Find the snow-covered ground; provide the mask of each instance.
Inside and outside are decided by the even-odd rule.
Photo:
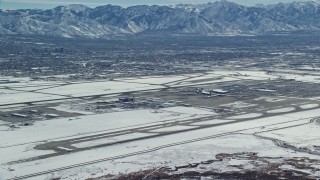
[[[36,178],[34,179],[46,179],[55,177],[55,178],[59,177],[63,179],[73,179],[82,178],[97,177],[108,174],[128,173],[148,169],[154,169],[162,167],[171,167],[185,165],[192,163],[198,163],[202,161],[215,159],[215,155],[222,153],[254,152],[256,152],[261,157],[269,157],[273,158],[284,157],[303,157],[307,156],[315,159],[319,159],[319,157],[311,155],[306,155],[303,153],[298,153],[278,147],[271,141],[260,139],[253,136],[236,134],[223,137],[190,143],[166,148],[151,152],[121,159],[104,162],[54,173]],[[232,169],[229,165],[241,164],[245,164],[244,160],[239,160],[233,159],[232,161],[219,163],[218,166],[211,165],[209,168],[218,169],[222,172],[226,172],[238,169],[236,168]]]
[[[235,115],[220,116],[210,108],[188,107],[179,106],[157,109],[142,109],[101,114],[90,114],[79,111],[74,111],[63,106],[53,107],[57,110],[85,114],[79,117],[61,118],[34,122],[34,125],[14,129],[9,127],[6,122],[0,120],[0,135],[1,139],[0,150],[0,178],[6,179],[49,170],[108,158],[108,160],[66,170],[61,170],[47,175],[30,178],[39,179],[57,178],[68,179],[82,179],[109,174],[126,173],[140,170],[167,166],[171,167],[214,159],[216,154],[221,153],[256,152],[261,156],[272,157],[308,157],[320,160],[319,156],[295,151],[277,146],[269,139],[259,138],[256,134],[270,138],[278,139],[300,147],[309,147],[320,146],[319,124],[309,122],[313,119],[320,116],[320,110],[317,103],[287,105],[290,107],[274,106],[273,110],[267,111],[269,117],[263,117],[264,110],[270,107],[264,106],[256,113],[260,100],[276,104],[287,99],[287,97],[261,97],[251,101],[245,102],[240,100],[224,104],[219,106],[239,109],[244,108],[248,109],[253,108],[248,112],[239,112]],[[30,81],[30,79],[20,79],[21,83],[0,84],[0,105],[66,98],[92,96],[98,95],[105,96],[134,91],[153,91],[165,88],[167,86],[176,87],[246,80],[273,80],[281,76],[287,79],[293,78],[306,82],[319,81],[309,76],[292,75],[280,72],[272,74],[261,71],[237,71],[219,70],[202,74],[170,76],[151,76],[135,78],[118,78],[113,81],[109,80],[74,82],[56,82]],[[42,159],[35,159],[31,161],[8,164],[10,162],[46,155],[55,154],[54,150],[34,150],[35,146],[45,143],[62,141],[62,140],[74,142],[69,146],[58,145],[58,149],[69,153]],[[238,160],[234,159],[227,162],[223,162],[217,167],[223,172],[232,165],[248,164],[246,160]],[[83,148],[133,139],[134,138],[145,138],[124,143],[119,143],[109,146],[73,152],[73,148]],[[150,138],[145,137],[162,133],[185,130],[208,125],[205,128]],[[189,122],[196,118],[201,118],[205,121],[179,125],[176,121]],[[75,141],[74,138],[88,138],[89,135],[99,137],[90,141]],[[275,92],[271,89],[256,89],[260,91]],[[132,128],[141,128],[139,132],[134,132]],[[298,112],[292,112],[296,109],[294,105],[300,107]],[[105,133],[114,133],[112,137],[106,136]],[[212,89],[219,89],[218,85],[212,85]],[[118,136],[115,131],[123,131]],[[52,101],[59,104],[60,100]],[[287,165],[282,168],[292,168]],[[33,103],[39,105],[44,102]],[[163,123],[170,124],[164,127]],[[11,108],[19,108],[15,106]]]
[[[225,104],[219,105],[223,107],[237,108],[241,108],[252,107],[257,106],[257,104],[245,103],[247,102],[240,101],[236,101],[236,102]]]
[[[287,100],[285,98],[281,98],[277,97],[278,98],[272,97],[261,97],[254,99],[258,101],[261,100],[268,102],[279,102]]]
[[[135,83],[131,83],[112,81],[104,81],[102,82],[93,82],[79,83],[75,83],[63,86],[37,91],[37,92],[41,92],[46,93],[54,92],[60,95],[66,95],[74,97],[91,96],[96,95],[109,94],[125,92],[134,91],[144,90],[148,90],[162,88],[164,87],[158,85],[154,85]]]
[[[86,111],[82,110],[79,110],[79,108],[74,108],[72,105],[68,104],[64,104],[54,107],[50,107],[53,109],[64,112],[75,113],[86,115],[91,115],[95,113]]]
[[[289,143],[294,145],[303,147],[308,146],[314,146],[312,145],[320,146],[320,127],[318,124],[312,123],[313,124],[308,124],[301,126],[293,127],[285,129],[262,133],[258,134],[260,135],[277,139],[288,142]]]
[[[229,117],[228,119],[238,120],[243,119],[256,118],[262,116],[262,114],[260,113],[251,113],[247,114],[243,114]]]
[[[9,131],[0,131],[0,135],[2,138],[1,147],[24,143],[28,143],[38,141],[42,141],[55,139],[102,131],[109,131],[121,128],[143,125],[162,122],[184,120],[197,117],[203,117],[209,115],[214,115],[215,113],[208,111],[191,107],[175,107],[173,108],[165,108],[158,110],[139,110],[110,113],[83,116],[71,118],[64,118],[35,122],[33,126],[24,127],[22,128]],[[186,110],[183,112],[178,112],[182,109]]]
[[[73,97],[78,97],[110,94],[146,90],[152,90],[164,88],[166,87],[161,84],[166,84],[172,87],[178,87],[186,85],[192,85],[212,83],[218,83],[231,81],[235,81],[240,79],[245,80],[261,80],[274,79],[278,76],[269,75],[261,71],[227,71],[219,70],[221,71],[216,71],[202,75],[198,75],[194,77],[186,75],[174,76],[150,76],[135,78],[120,78],[113,81],[108,80],[102,81],[97,81],[69,82],[67,83],[58,81],[56,82],[36,81],[32,81],[28,78],[14,78],[13,80],[21,81],[18,83],[0,84],[0,86],[11,88],[13,90],[0,89],[0,104],[21,103],[28,102],[32,100],[37,101],[57,99],[68,96]],[[193,81],[198,81],[202,80],[205,82],[198,82],[194,83]],[[18,93],[18,96],[12,95]]]
[[[124,82],[128,82],[133,83],[131,82],[137,83],[154,84],[159,85],[163,84],[172,83],[183,80],[189,78],[186,76],[146,76],[148,77],[134,78],[122,78],[116,79],[116,80]]]
[[[270,114],[275,113],[282,113],[294,111],[296,109],[293,107],[287,107],[285,108],[281,108],[267,111],[267,113],[272,113]]]
[[[0,89],[0,95],[5,95],[18,93],[18,91],[11,90],[5,89]]]
[[[299,106],[303,109],[308,109],[315,108],[319,106],[319,104],[307,104]]]
[[[256,89],[257,91],[268,92],[276,92],[276,90],[268,89]]]
[[[203,121],[191,124],[196,126],[199,125],[207,125],[220,124],[224,123],[233,122],[233,120],[224,120],[214,119],[216,120]]]
[[[12,93],[2,94],[0,94],[0,105],[12,104],[19,103],[24,103],[34,101],[51,100],[55,99],[59,99],[64,98],[63,96],[47,94],[43,94],[30,92],[18,92],[12,91]]]
[[[176,113],[180,113],[185,114],[183,113],[194,114],[200,114],[198,113],[205,115],[205,114],[210,115],[212,115],[217,114],[215,112],[210,109],[194,107],[190,108],[191,107],[178,106],[174,106],[176,107],[162,108],[161,111],[173,112]]]
[[[7,88],[21,90],[27,91],[40,89],[49,87],[54,86],[62,85],[66,83],[65,82],[59,81],[44,81],[38,80],[40,81],[31,80],[31,79],[27,77],[26,78],[20,77],[22,78],[10,77],[6,77],[3,79],[8,79],[11,81],[16,81],[13,83],[0,83],[0,88]],[[0,76],[0,80],[4,78]]]
[[[161,128],[154,130],[150,131],[153,132],[166,132],[173,131],[184,130],[191,129],[194,127],[186,126],[173,126],[171,127]]]
[[[1,120],[0,121],[0,125],[7,124],[9,123]]]
[[[272,75],[275,75],[282,76],[282,78],[287,79],[292,79],[298,81],[314,83],[320,83],[319,77],[314,75],[308,74],[309,75],[303,74],[299,74],[296,72],[295,71],[284,73],[282,69],[282,72],[272,73]]]
[[[78,148],[82,148],[94,146],[100,145],[108,143],[112,143],[114,142],[128,140],[133,138],[137,138],[146,137],[154,134],[148,133],[133,133],[128,135],[124,135],[116,136],[111,138],[107,138],[95,140],[90,141],[86,142],[76,143],[72,145]]]
[[[136,170],[140,168],[150,168],[150,163],[155,166],[164,165],[158,162],[168,162],[168,165],[175,165],[190,163],[190,158],[181,158],[188,156],[196,158],[195,161],[204,160],[208,160],[208,155],[214,156],[215,154],[224,152],[255,151],[259,152],[266,156],[275,156],[282,155],[290,156],[291,152],[275,146],[273,143],[265,140],[258,139],[258,143],[255,137],[248,136],[242,139],[238,134],[234,136],[233,140],[229,139],[223,139],[223,135],[227,137],[231,134],[227,132],[239,133],[244,132],[259,132],[271,125],[272,129],[295,125],[298,123],[308,123],[312,117],[320,116],[320,109],[315,109],[302,112],[298,112],[253,120],[215,127],[197,130],[149,139],[131,142],[123,144],[118,144],[113,146],[72,153],[51,158],[10,165],[3,165],[0,169],[0,173],[6,178],[16,175],[23,175],[35,172],[43,171],[75,164],[104,158],[113,157],[136,152],[145,152],[145,155],[129,157],[135,161],[128,161],[124,159],[106,162],[98,164],[88,165],[86,169],[88,174],[84,175],[83,168],[78,168],[68,171],[59,171],[66,176],[71,172],[79,172],[68,178],[78,179],[81,176],[92,176],[90,169],[92,167],[99,167],[103,169],[102,174],[121,172],[124,173]],[[1,161],[1,164],[16,159],[8,150],[5,155],[7,158]],[[153,152],[167,155],[168,158],[158,157],[153,154],[147,154]],[[179,144],[187,148],[182,148],[184,153],[179,153],[178,149],[182,147]],[[53,131],[60,131],[57,133],[64,133],[58,129],[64,127],[56,127]],[[315,156],[302,154],[300,156],[314,157]],[[142,112],[139,112],[135,117],[140,117]],[[143,159],[147,159],[149,163],[143,163]],[[114,162],[127,162],[129,163],[120,164]],[[137,161],[141,165],[132,165]],[[16,171],[7,171],[9,167]],[[4,154],[3,149],[0,149],[0,153]],[[130,117],[133,118],[134,114],[130,114]],[[69,131],[78,129],[77,128],[67,130]],[[90,128],[88,123],[86,128]],[[222,139],[217,141],[215,138]],[[70,160],[65,161],[66,157]],[[122,165],[126,167],[124,170]],[[35,131],[34,136],[37,136]]]

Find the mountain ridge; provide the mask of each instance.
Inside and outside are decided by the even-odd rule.
[[[320,5],[319,1],[285,3],[280,3],[271,5],[244,6],[228,1],[223,0],[211,3],[194,5],[190,4],[180,4],[173,6],[166,6],[152,5],[154,6],[141,5],[124,8],[120,6],[112,5],[99,6],[95,8],[91,8],[80,4],[73,4],[65,6],[58,6],[52,9],[43,10],[37,9],[0,10],[0,34],[41,35],[46,35],[68,37],[104,38],[124,36],[154,32],[162,32],[165,34],[175,34],[218,35],[231,35],[252,34],[250,35],[264,34],[270,32],[314,31],[320,31]]]

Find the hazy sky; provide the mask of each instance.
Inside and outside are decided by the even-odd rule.
[[[113,4],[120,5],[125,7],[135,5],[147,4],[150,5],[156,4],[161,5],[175,4],[184,3],[198,3],[196,4],[202,3],[213,2],[216,0],[0,0],[0,9],[10,9],[31,8],[35,8],[46,9],[54,7],[59,5],[74,4],[83,4],[92,7],[109,4]],[[280,2],[291,2],[295,0],[229,0],[237,3],[245,5],[266,4],[271,4]],[[308,1],[306,0],[299,0],[302,1]]]

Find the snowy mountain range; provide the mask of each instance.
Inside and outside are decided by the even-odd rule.
[[[32,9],[10,10],[0,10],[0,34],[44,35],[72,37],[107,38],[113,36],[124,36],[147,33],[184,34],[211,35],[263,34],[269,32],[314,31],[320,31],[320,5],[319,1],[302,2],[296,2],[285,4],[281,3],[273,5],[259,5],[248,7],[223,0],[217,2],[197,5],[183,4],[172,6],[148,6],[144,5],[125,8],[119,6],[109,5],[92,8],[80,5],[59,6],[55,8],[46,10]]]

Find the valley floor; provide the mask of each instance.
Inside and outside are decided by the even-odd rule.
[[[142,179],[165,178],[176,179],[205,177],[210,178],[236,179],[275,178],[320,178],[320,95],[317,90],[320,73],[307,71],[303,72],[276,70],[272,72],[261,70],[240,70],[221,69],[213,71],[198,73],[157,76],[148,76],[86,81],[45,81],[26,78],[3,77],[15,82],[0,84],[0,134],[1,138],[0,151],[0,179],[103,179]]]

